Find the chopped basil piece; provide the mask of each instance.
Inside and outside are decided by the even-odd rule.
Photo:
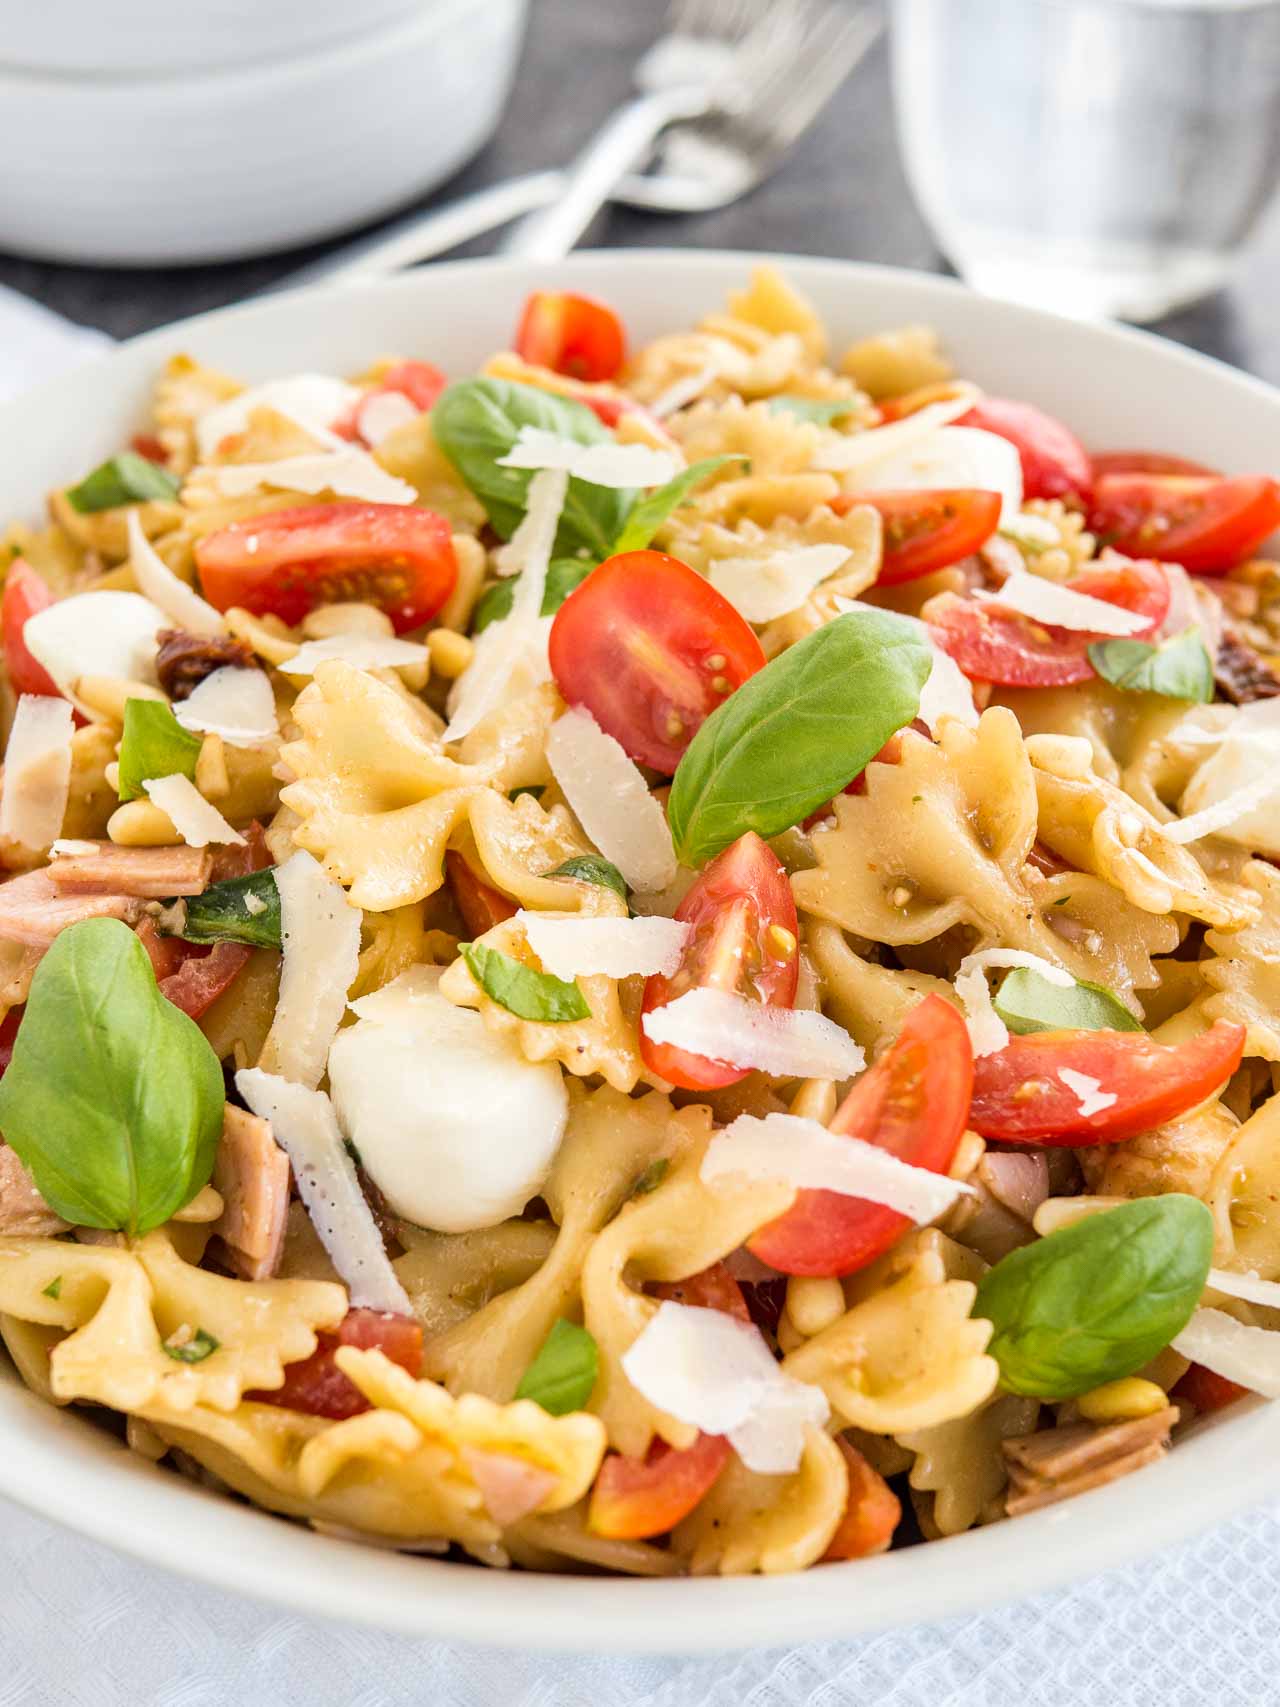
[[[543,875],[552,878],[568,878],[586,882],[611,889],[626,901],[629,895],[627,884],[618,868],[602,856],[592,854],[572,857]]]
[[[659,1157],[650,1162],[638,1178],[632,1189],[631,1197],[647,1195],[657,1188],[669,1170],[669,1158]]]
[[[176,1335],[161,1341],[163,1351],[172,1359],[187,1364],[196,1364],[203,1361],[219,1348],[220,1342],[203,1329],[197,1329],[190,1337],[174,1343]]]
[[[1122,691],[1151,693],[1196,703],[1210,703],[1215,695],[1213,665],[1198,628],[1192,627],[1175,637],[1158,644],[1132,639],[1111,639],[1091,644],[1088,649],[1089,660],[1100,676]]]
[[[186,900],[181,929],[171,933],[197,943],[212,943],[224,940],[277,949],[282,946],[281,905],[273,868],[268,868],[212,885],[201,894]]]
[[[783,394],[770,399],[771,412],[791,414],[803,420],[827,426],[841,416],[847,416],[860,408],[860,400],[856,398],[823,400]]]
[[[61,1297],[63,1275],[57,1275],[42,1291],[42,1295],[56,1301]]]
[[[80,513],[93,513],[136,502],[177,499],[181,482],[161,465],[135,452],[122,452],[103,463],[76,486],[67,490],[66,496],[73,509]]]
[[[749,467],[749,459],[731,454],[725,454],[702,459],[683,470],[670,481],[636,503],[620,533],[613,543],[611,554],[620,554],[648,547],[658,529],[709,475],[729,462],[743,462]]]
[[[588,1401],[597,1378],[599,1363],[598,1345],[588,1330],[563,1318],[557,1318],[538,1353],[523,1375],[515,1393],[515,1398],[532,1400],[553,1416],[562,1416],[582,1409]]]
[[[597,565],[596,561],[573,558],[556,558],[548,567],[540,613],[543,617],[553,616],[568,597],[590,574]],[[505,619],[510,613],[519,574],[490,585],[477,602],[472,619],[472,634],[477,635],[495,621]]]
[[[118,795],[123,803],[144,795],[143,782],[179,773],[194,781],[197,761],[202,745],[201,738],[182,728],[168,705],[159,701],[131,698],[126,701],[118,765]]]
[[[476,942],[459,944],[459,949],[474,979],[490,998],[509,1011],[529,1021],[556,1023],[589,1018],[591,1011],[576,982],[568,982],[526,966],[502,952]]]
[[[1112,991],[1103,986],[1086,981],[1077,981],[1070,987],[1053,984],[1032,968],[1016,967],[1008,972],[994,998],[996,1012],[1011,1032],[1019,1035],[1059,1029],[1141,1031],[1144,1027]]]

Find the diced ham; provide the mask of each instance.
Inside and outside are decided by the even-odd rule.
[[[1104,1485],[1161,1458],[1170,1445],[1170,1431],[1180,1416],[1177,1406],[1168,1406],[1152,1415],[1124,1422],[1097,1426],[1085,1423],[1039,1431],[1030,1435],[1005,1440],[1001,1446],[1011,1475],[1005,1508],[1009,1516],[1015,1516]]]
[[[63,893],[54,882],[48,867],[0,883],[0,940],[15,942],[31,948],[47,948],[61,931],[71,925],[92,917],[112,917],[133,925],[141,915],[143,903],[138,897],[122,893]]]
[[[558,1485],[555,1473],[507,1453],[492,1452],[469,1446],[463,1446],[462,1457],[478,1487],[490,1516],[499,1528],[505,1528],[533,1512]]]
[[[212,1183],[224,1200],[224,1209],[213,1230],[222,1238],[231,1267],[246,1280],[260,1281],[275,1274],[282,1254],[290,1194],[290,1168],[287,1154],[275,1144],[269,1122],[230,1103],[225,1106],[223,1130],[215,1160]]]
[[[55,858],[48,870],[58,890],[65,894],[120,894],[151,899],[199,895],[208,885],[212,860],[209,849],[186,846],[125,847],[102,841],[76,844],[76,851]]]
[[[68,1224],[50,1210],[16,1152],[6,1144],[0,1144],[0,1235],[28,1237],[53,1235],[66,1231]]]

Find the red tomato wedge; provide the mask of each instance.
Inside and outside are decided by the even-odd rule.
[[[1024,499],[1088,497],[1093,482],[1089,456],[1077,438],[1064,424],[1032,405],[1014,400],[984,397],[954,424],[980,428],[1009,440],[1018,451],[1022,469]]]
[[[1144,1033],[1101,1030],[1044,1032],[1013,1037],[999,1052],[977,1058],[969,1125],[986,1138],[1051,1146],[1093,1145],[1124,1140],[1178,1118],[1210,1096],[1240,1065],[1245,1037],[1244,1025],[1219,1020],[1206,1032],[1175,1046],[1162,1046]],[[1078,1095],[1058,1076],[1066,1068],[1097,1080],[1101,1093],[1113,1096],[1112,1105],[1085,1116]]]
[[[587,382],[609,381],[619,372],[626,358],[626,336],[621,320],[607,305],[589,296],[574,293],[534,292],[526,299],[516,333],[515,351],[523,360]]]
[[[231,524],[197,543],[196,558],[205,597],[221,611],[240,606],[256,615],[273,614],[292,626],[319,606],[339,602],[368,602],[383,608],[400,634],[432,618],[452,593],[457,573],[449,523],[439,514],[414,506],[374,504],[329,504],[277,511]]]
[[[1248,558],[1280,525],[1280,481],[1263,476],[1223,478],[1133,473],[1107,475],[1097,483],[1088,523],[1101,542],[1126,555],[1179,563],[1191,573],[1222,574]]]
[[[1141,451],[1113,451],[1093,454],[1090,460],[1095,483],[1113,474],[1142,474],[1210,477],[1219,478],[1217,470],[1194,461],[1170,454]]]
[[[645,983],[641,1016],[663,1007],[697,986],[733,992],[769,1006],[791,1008],[795,999],[799,969],[797,913],[788,875],[770,848],[753,832],[747,832],[708,864],[676,910],[674,918],[693,927],[678,969],[670,978],[654,973]],[[695,1090],[721,1088],[747,1077],[746,1071],[649,1040],[641,1025],[639,1050],[652,1071],[674,1085]]]
[[[343,1420],[370,1410],[370,1404],[334,1363],[334,1353],[340,1345],[377,1350],[417,1378],[421,1368],[423,1337],[421,1324],[414,1318],[362,1308],[350,1310],[336,1332],[318,1332],[316,1350],[307,1359],[286,1364],[284,1384],[277,1390],[246,1392],[245,1399],[335,1420]]]
[[[823,1556],[823,1563],[867,1557],[884,1551],[889,1545],[902,1515],[900,1502],[885,1480],[847,1440],[837,1435],[836,1443],[845,1460],[849,1478],[849,1489],[844,1514]]]
[[[141,433],[133,436],[130,440],[130,448],[143,458],[163,466],[168,463],[168,451],[159,438],[153,435]]]
[[[863,1139],[916,1166],[944,1174],[950,1166],[968,1119],[974,1063],[967,1027],[956,1008],[930,994],[911,1011],[895,1044],[857,1081],[831,1121],[831,1130]],[[845,1275],[865,1267],[890,1248],[913,1222],[889,1207],[828,1190],[804,1189],[788,1211],[759,1230],[747,1243],[754,1256],[787,1274],[811,1276]]]
[[[1020,613],[1002,608],[997,598],[981,601],[945,592],[928,602],[925,613],[933,639],[955,660],[970,679],[1008,686],[1059,686],[1087,681],[1096,674],[1087,656],[1089,645],[1105,636],[1041,624]],[[1148,635],[1161,625],[1172,601],[1168,577],[1158,564],[1133,562],[1086,570],[1070,581],[1069,588],[1144,616],[1146,624],[1135,637]]]
[[[549,644],[550,665],[557,684],[569,704],[584,706],[632,759],[670,776],[700,725],[725,698],[766,663],[759,639],[737,610],[700,575],[680,561],[657,551],[643,550],[609,558],[572,592],[554,617]]]
[[[158,978],[159,989],[166,998],[195,1020],[199,1020],[231,984],[248,963],[252,950],[248,945],[223,940],[211,946],[182,944],[184,954],[175,972]]]
[[[429,411],[448,384],[447,377],[430,363],[409,360],[391,366],[378,383],[363,394],[352,407],[333,424],[332,430],[340,436],[352,440],[362,437],[359,426],[361,412],[373,398],[395,394],[404,397],[420,412]]]
[[[19,1005],[9,1009],[0,1023],[0,1077],[5,1072],[11,1061],[18,1030],[24,1011],[24,1005]]]
[[[978,489],[942,489],[915,491],[881,492],[842,496],[831,501],[830,508],[842,515],[857,504],[869,504],[880,513],[883,524],[883,553],[877,585],[897,585],[947,567],[978,549],[997,530],[1002,502],[1000,494]]]
[[[456,850],[449,850],[444,858],[448,885],[468,931],[473,937],[481,935],[497,924],[514,916],[517,908],[507,897],[485,882],[476,874],[464,856]]]
[[[56,602],[45,580],[19,557],[10,566],[4,581],[3,597],[0,601],[0,627],[6,671],[15,694],[30,694],[48,697],[63,697],[53,680],[27,649],[23,636],[26,620]]]
[[[1197,1414],[1208,1414],[1224,1408],[1249,1394],[1249,1389],[1200,1365],[1193,1363],[1171,1390],[1171,1398],[1185,1400],[1196,1409]]]
[[[732,1316],[745,1324],[751,1321],[750,1311],[741,1287],[723,1262],[717,1262],[710,1267],[680,1281],[655,1283],[649,1288],[654,1296],[690,1306],[715,1309]]]

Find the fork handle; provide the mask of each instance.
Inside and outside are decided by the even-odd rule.
[[[526,260],[552,261],[569,254],[626,174],[645,159],[662,130],[675,121],[699,117],[709,109],[707,89],[687,86],[678,89],[658,91],[635,98],[617,112],[566,170],[564,191],[551,206],[526,216],[499,245],[499,252]]]

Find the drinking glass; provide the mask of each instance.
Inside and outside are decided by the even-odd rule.
[[[943,250],[967,282],[986,293],[1085,317],[1152,320],[1221,286],[1280,181],[1280,0],[894,0],[893,75],[899,137],[913,191]]]

